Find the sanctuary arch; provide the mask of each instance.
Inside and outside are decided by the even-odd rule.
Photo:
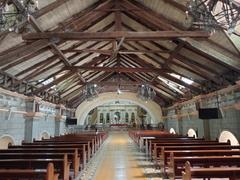
[[[161,108],[158,104],[153,101],[150,101],[146,102],[138,98],[136,93],[125,92],[121,94],[118,94],[114,92],[107,92],[109,93],[105,93],[99,94],[99,96],[91,101],[85,101],[81,103],[78,107],[76,111],[76,116],[78,120],[78,125],[84,125],[86,119],[89,112],[93,109],[104,104],[109,103],[115,101],[128,101],[133,103],[139,106],[144,109],[150,114],[151,118],[151,124],[156,127],[158,123],[163,121],[162,120],[162,112]]]

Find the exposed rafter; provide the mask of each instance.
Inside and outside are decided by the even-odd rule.
[[[155,31],[149,32],[145,31],[141,32],[134,32],[120,31],[116,31],[114,32],[58,32],[52,32],[32,33],[28,33],[23,35],[23,39],[26,40],[52,39],[54,36],[54,38],[62,40],[84,40],[105,41],[109,41],[117,39],[125,38],[125,40],[130,40],[139,41],[168,39],[183,38],[189,37],[194,38],[207,38],[211,35],[207,32],[201,31]]]

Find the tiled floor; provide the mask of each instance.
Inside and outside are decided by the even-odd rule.
[[[128,136],[127,131],[117,131],[109,133],[109,137],[104,143],[99,150],[91,160],[88,164],[84,171],[83,170],[76,180],[162,180],[160,170],[157,170],[152,162],[148,160],[144,153],[140,152],[136,146],[133,142]],[[215,178],[210,179],[213,180],[219,180],[221,179]],[[220,180],[226,180],[225,178]],[[196,180],[201,180],[199,179],[193,179]]]
[[[85,180],[135,180],[133,179],[140,180],[144,180],[161,179],[158,172],[152,166],[151,162],[147,161],[145,155],[137,150],[136,146],[128,136],[127,132],[116,131],[110,133],[109,137],[96,155],[91,161],[85,171],[78,179]]]

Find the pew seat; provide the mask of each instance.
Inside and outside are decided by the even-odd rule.
[[[240,168],[236,167],[219,167],[201,168],[192,168],[190,163],[187,161],[185,164],[185,171],[182,172],[182,179],[185,180],[192,180],[192,178],[228,178],[231,180],[235,180],[240,178]]]
[[[189,157],[191,156],[185,157],[174,157],[171,152],[168,173],[170,178],[171,177],[178,177],[182,175],[181,173],[183,170],[186,162],[189,161],[193,167],[205,167],[203,168],[216,167],[226,166],[229,167],[239,167],[240,165],[240,156],[209,156]]]
[[[47,167],[47,169],[0,169],[0,180],[15,180],[17,176],[17,179],[19,180],[23,179],[26,180],[39,179],[50,180],[58,180],[58,178],[59,174],[54,173],[54,167],[53,163],[49,163]]]
[[[43,168],[47,167],[48,163],[53,163],[56,172],[59,173],[60,177],[64,180],[69,180],[70,174],[70,163],[65,160],[67,159],[8,159],[2,160],[1,158],[0,163],[0,169],[45,169]]]

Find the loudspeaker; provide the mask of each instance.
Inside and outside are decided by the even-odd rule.
[[[67,118],[66,121],[66,125],[77,125],[77,118]]]
[[[199,115],[199,119],[217,119],[221,118],[219,109],[217,108],[200,108],[198,109]]]

